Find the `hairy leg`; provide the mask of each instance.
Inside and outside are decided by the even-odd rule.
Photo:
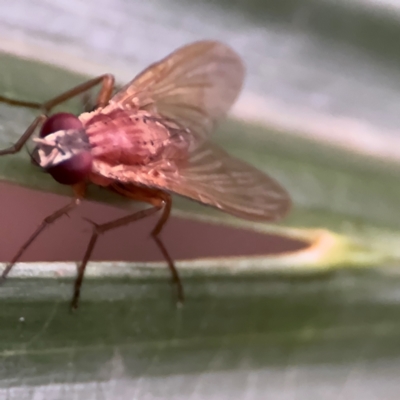
[[[167,221],[170,213],[172,201],[170,195],[162,191],[150,189],[140,189],[136,187],[132,190],[129,186],[123,186],[119,185],[112,188],[123,195],[131,198],[151,204],[152,207],[144,210],[138,211],[132,214],[104,224],[97,224],[90,221],[94,226],[93,232],[83,259],[79,268],[77,277],[75,281],[73,297],[71,304],[72,309],[78,308],[80,293],[86,267],[91,256],[99,235],[116,228],[123,226],[152,215],[161,210],[162,214],[156,226],[152,231],[151,235],[167,262],[172,275],[173,281],[176,284],[177,290],[178,303],[182,303],[184,298],[183,287],[173,261],[158,235]]]

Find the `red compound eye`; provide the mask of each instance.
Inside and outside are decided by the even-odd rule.
[[[39,136],[43,138],[50,134],[61,130],[76,129],[82,129],[83,126],[80,120],[75,115],[68,113],[56,113],[47,119],[43,125],[40,131]]]
[[[51,174],[54,179],[61,184],[72,185],[85,180],[91,171],[93,158],[89,151],[82,151],[57,165],[47,168],[46,171]],[[47,119],[40,130],[39,136],[43,138],[51,134],[61,130],[79,130],[84,128],[81,122],[75,115],[68,113],[56,113]]]
[[[47,169],[47,172],[51,174],[54,179],[58,182],[62,184],[71,185],[84,181],[88,176],[91,170],[93,158],[89,151],[84,151],[80,153],[73,156],[69,159],[64,161],[59,164],[54,166]]]

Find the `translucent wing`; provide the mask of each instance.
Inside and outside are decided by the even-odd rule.
[[[154,160],[146,163],[131,165],[121,163],[112,165],[99,158],[94,159],[93,173],[98,176],[109,179],[115,189],[123,193],[129,192],[129,188],[138,185],[166,190],[215,207],[239,217],[259,221],[273,221],[282,218],[290,208],[290,198],[286,191],[273,179],[249,165],[230,156],[221,149],[208,142],[206,138],[213,129],[217,120],[224,117],[240,92],[244,76],[244,68],[240,57],[230,48],[220,43],[211,41],[202,41],[183,47],[157,63],[153,64],[117,93],[110,101],[111,109],[115,103],[119,106],[114,108],[134,113],[139,109],[149,111],[149,123],[153,117],[162,117],[157,121],[169,132],[162,142],[163,150]],[[142,134],[152,129],[147,123],[147,128],[141,130]],[[140,121],[135,123],[138,129]]]
[[[289,210],[291,203],[288,193],[273,179],[255,168],[240,160],[232,157],[218,147],[203,141],[194,146],[187,160],[162,159],[144,166],[132,166],[120,165],[113,168],[95,160],[95,168],[96,172],[117,182],[127,185],[131,184],[157,188],[175,193],[214,207],[241,218],[259,221],[272,221],[281,219]]]
[[[230,48],[221,43],[213,41],[200,41],[180,48],[162,60],[151,65],[124,87],[111,99],[110,103],[118,103],[126,108],[145,109],[153,113],[172,119],[198,136],[206,137],[213,129],[217,120],[225,116],[227,112],[236,99],[242,87],[244,76],[244,67],[240,57]]]

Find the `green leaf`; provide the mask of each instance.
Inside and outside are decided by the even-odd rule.
[[[14,268],[13,275],[0,289],[2,304],[0,311],[2,372],[0,386],[13,387],[16,397],[101,398],[118,397],[207,398],[210,393],[219,393],[218,398],[261,398],[266,391],[275,399],[286,389],[289,394],[302,392],[308,384],[320,391],[348,383],[359,393],[382,392],[389,374],[398,369],[399,349],[397,345],[400,328],[397,322],[398,273],[386,266],[399,260],[399,223],[397,218],[400,190],[397,166],[307,140],[287,132],[278,132],[231,119],[221,127],[215,139],[230,152],[250,162],[278,179],[290,192],[294,201],[293,211],[281,225],[268,225],[248,223],[182,199],[176,199],[174,214],[218,224],[222,223],[304,241],[304,250],[278,255],[177,261],[177,266],[183,277],[187,298],[183,308],[175,309],[166,267],[160,263],[90,263],[83,288],[81,307],[73,316],[67,310],[76,268],[74,263],[25,263]],[[42,101],[86,79],[63,70],[1,54],[0,93],[18,99]],[[0,179],[35,189],[64,194],[70,191],[32,167],[26,150],[15,155],[0,157]],[[15,141],[34,118],[34,112],[0,104],[0,149]],[[132,204],[119,197],[92,190],[89,198],[129,208]],[[77,103],[66,106],[76,111]],[[369,266],[374,269],[348,268]]]

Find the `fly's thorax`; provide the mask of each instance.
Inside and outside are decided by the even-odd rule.
[[[158,118],[144,110],[131,110],[119,108],[113,108],[109,107],[101,110],[101,112],[94,113],[90,119],[84,118],[83,122],[92,150],[93,157],[111,165],[141,165],[155,161],[160,158],[171,137],[171,133],[168,127],[161,123]]]
[[[33,158],[35,162],[53,176],[54,179],[60,183],[71,185],[85,180],[89,174],[91,170],[93,158],[91,154],[91,147],[86,133],[84,129],[70,129],[66,130],[60,130],[41,138],[34,139],[36,146],[33,152]]]

